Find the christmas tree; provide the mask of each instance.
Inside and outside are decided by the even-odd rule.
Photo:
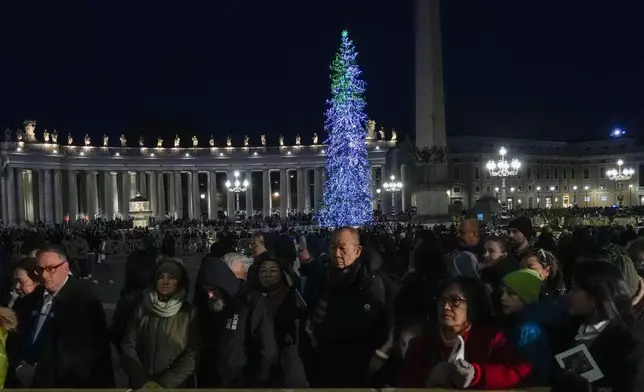
[[[364,97],[366,83],[361,78],[361,71],[356,62],[357,53],[347,31],[343,31],[341,47],[331,66],[331,99],[327,101],[327,106],[325,128],[328,133],[326,171],[327,179],[324,188],[324,201],[323,208],[319,217],[321,225],[329,227],[356,226],[371,222],[373,218],[371,185],[371,173],[365,141],[367,117],[365,113],[366,103]]]

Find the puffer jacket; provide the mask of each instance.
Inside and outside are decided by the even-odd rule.
[[[187,379],[194,373],[196,366],[199,335],[195,309],[190,303],[185,303],[178,313],[173,316],[163,318],[155,316],[144,310],[142,306],[138,308],[125,333],[121,347],[121,359],[123,367],[130,378],[130,387],[135,388],[140,388],[148,382],[153,381],[165,388],[177,388],[185,385]]]

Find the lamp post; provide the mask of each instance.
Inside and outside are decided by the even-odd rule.
[[[588,196],[589,186],[587,185],[584,186],[585,194],[585,207],[589,206],[588,205]]]
[[[502,146],[499,151],[501,157],[498,161],[490,160],[487,162],[486,167],[492,177],[499,177],[501,180],[501,195],[502,201],[507,201],[506,194],[506,178],[517,175],[522,164],[514,157],[509,163],[505,157],[508,151]]]
[[[234,180],[232,183],[228,180],[226,181],[225,186],[229,192],[233,192],[235,194],[236,208],[237,212],[240,208],[239,194],[242,192],[245,192],[249,185],[247,178],[242,181],[239,179],[240,175],[239,171],[234,171]]]
[[[498,201],[499,195],[499,187],[495,187],[495,196],[497,199]]]
[[[619,184],[623,181],[630,180],[635,172],[633,168],[623,168],[624,162],[621,158],[617,162],[617,168],[609,169],[606,173],[609,180],[614,181]],[[620,189],[620,194],[618,198],[620,206],[622,205],[622,201],[623,197],[621,190]]]
[[[555,186],[550,186],[551,196],[551,202],[550,204],[551,208],[554,208],[554,200],[555,200],[554,196]]]
[[[575,185],[573,187],[573,206],[577,207],[577,199],[576,201],[577,194],[577,190],[579,188]]]
[[[540,209],[540,195],[541,187],[539,186],[536,187],[537,193],[537,209]]]
[[[515,202],[514,195],[515,189],[516,188],[512,187],[511,186],[510,191],[512,195],[512,204],[511,209],[515,210]]]
[[[632,193],[633,193],[632,191],[634,187],[633,184],[629,184],[629,207],[632,207]]]
[[[385,192],[390,192],[392,196],[391,198],[392,204],[392,213],[395,213],[395,194],[401,190],[403,186],[403,183],[399,181],[397,182],[394,180],[396,179],[394,175],[390,175],[390,180],[389,182],[385,182],[383,183],[383,187]]]

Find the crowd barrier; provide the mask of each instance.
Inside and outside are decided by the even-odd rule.
[[[183,255],[199,253],[207,253],[215,239],[203,238],[183,238],[181,237],[175,240],[175,255]],[[105,246],[105,253],[108,255],[125,255],[130,254],[139,249],[145,248],[145,241],[141,239],[121,239],[119,240],[107,240]],[[234,244],[235,251],[244,254],[249,254],[250,250],[251,239],[240,239],[234,240]],[[15,256],[19,255],[22,241],[14,241],[12,244],[12,255]],[[159,250],[162,244],[162,239],[153,239],[151,241]]]
[[[286,391],[291,392],[327,392],[331,391],[342,392],[418,392],[422,391],[431,392],[455,392],[462,391],[462,389],[436,389],[432,388],[426,389],[409,389],[387,388],[381,389],[296,389],[243,389],[244,392]],[[208,392],[226,392],[239,391],[239,389],[163,389],[163,391],[180,392],[192,392],[197,391]],[[532,388],[505,390],[495,390],[489,392],[549,392],[551,387],[539,387]],[[90,392],[108,391],[115,392],[129,392],[134,391],[131,389],[75,389],[75,391]],[[40,389],[37,391],[46,392],[61,392],[61,389]],[[19,389],[4,389],[10,391],[20,392],[25,390]]]

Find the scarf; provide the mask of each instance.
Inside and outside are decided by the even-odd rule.
[[[144,308],[155,316],[163,318],[171,317],[177,314],[183,305],[186,295],[184,290],[180,290],[165,301],[160,300],[156,291],[149,290],[143,294],[143,304]]]

